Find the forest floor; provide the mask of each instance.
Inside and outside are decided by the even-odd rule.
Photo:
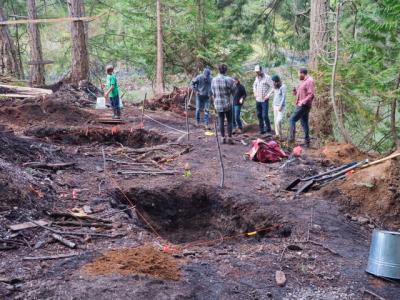
[[[123,108],[123,124],[102,124],[99,119],[111,117],[109,111],[81,107],[67,100],[65,94],[62,99],[18,100],[4,100],[0,107],[0,298],[13,299],[374,299],[373,293],[387,299],[399,299],[400,282],[375,277],[366,273],[370,238],[373,228],[400,230],[399,163],[394,161],[380,166],[375,175],[357,185],[348,180],[297,196],[284,189],[295,178],[316,174],[345,161],[367,157],[346,146],[331,145],[323,149],[310,149],[300,158],[283,167],[284,162],[264,164],[243,159],[243,154],[249,150],[251,141],[259,135],[250,125],[244,134],[235,136],[235,145],[222,145],[225,174],[225,187],[220,189],[220,166],[215,136],[207,135],[190,120],[190,140],[185,138],[186,124],[182,114],[169,111],[146,111],[143,129],[141,125],[141,109],[134,106]],[[9,226],[31,221],[43,220],[42,225],[20,230],[11,230]],[[283,271],[287,280],[284,286],[278,286],[275,280],[276,271]],[[71,243],[71,249],[56,240],[53,234],[60,234]]]

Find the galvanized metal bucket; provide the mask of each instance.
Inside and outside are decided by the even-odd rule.
[[[400,279],[400,232],[396,232],[379,230],[374,230],[373,233],[371,242],[370,249],[368,264],[366,271],[372,274],[377,276],[398,279]]]

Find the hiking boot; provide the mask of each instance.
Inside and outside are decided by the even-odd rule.
[[[205,130],[209,131],[213,129],[207,124],[205,124]]]
[[[227,138],[223,137],[222,139],[222,143],[225,144],[227,143]]]
[[[241,128],[240,127],[237,131],[238,134],[242,134],[243,133],[243,129]]]

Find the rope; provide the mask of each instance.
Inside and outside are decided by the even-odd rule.
[[[144,115],[145,117],[165,127],[181,133],[186,134],[187,134],[187,132],[177,129],[168,125],[164,124],[161,122],[145,114]]]

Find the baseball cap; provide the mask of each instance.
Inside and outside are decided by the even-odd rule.
[[[273,75],[271,78],[272,81],[276,82],[280,81],[280,77],[277,75]]]
[[[254,71],[257,72],[261,72],[262,71],[262,67],[260,65],[256,65]]]

